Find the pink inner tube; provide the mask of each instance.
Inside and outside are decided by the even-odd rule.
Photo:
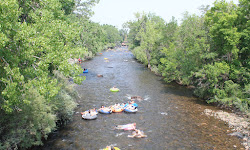
[[[134,125],[128,124],[129,125],[124,125],[123,128],[123,130],[134,130],[135,129]]]
[[[129,128],[124,128],[124,130],[134,130],[134,127],[127,127]]]

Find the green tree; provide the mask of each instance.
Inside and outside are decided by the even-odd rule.
[[[120,28],[119,33],[122,38],[122,41],[127,41],[128,30],[126,29],[121,29]]]
[[[161,64],[158,66],[161,72],[167,82],[176,81],[182,84],[187,84],[185,85],[191,84],[192,81],[190,79],[194,72],[198,71],[202,66],[202,65],[206,63],[204,60],[205,55],[204,54],[208,53],[209,49],[207,42],[206,30],[204,30],[204,21],[203,17],[199,17],[195,15],[190,15],[186,12],[183,17],[181,25],[178,27],[176,22],[173,18],[167,25],[165,29],[166,32],[164,36],[165,37],[163,41],[165,46],[162,51],[164,55],[160,58]]]
[[[106,34],[106,43],[108,43],[112,45],[111,47],[113,47],[117,45],[117,46],[121,44],[120,43],[122,42],[122,36],[120,34],[118,29],[114,26],[105,24],[106,25],[102,25],[103,28]]]
[[[220,0],[222,1],[217,1],[214,3],[214,7],[211,8],[206,14],[206,23],[209,28],[209,35],[211,39],[211,50],[216,52],[217,54],[218,52],[218,57],[223,60],[227,60],[230,64],[231,63],[233,59],[237,59],[239,50],[237,46],[239,42],[240,34],[241,33],[237,32],[237,28],[235,24],[236,21],[238,16],[237,13],[236,5],[231,2],[229,3],[225,2],[225,0]]]
[[[135,14],[137,21],[132,22],[128,22],[126,26],[130,28],[129,36],[129,40],[132,46],[131,49],[134,49],[134,53],[137,58],[151,69],[151,63],[153,63],[153,65],[157,64],[157,59],[154,59],[156,58],[159,51],[159,46],[158,40],[159,42],[162,37],[161,30],[165,23],[163,19],[158,16],[154,14],[149,13],[149,14],[142,13],[142,14],[139,13]]]
[[[67,122],[70,118],[76,105],[74,98],[73,90],[63,81],[72,78],[75,83],[80,83],[85,79],[78,75],[83,72],[81,68],[78,64],[71,64],[67,61],[71,58],[77,58],[91,52],[81,41],[84,26],[76,18],[81,18],[86,21],[90,15],[89,9],[84,10],[84,15],[74,14],[75,6],[75,1],[67,0],[50,0],[46,1],[38,0],[35,1],[31,0],[22,1],[12,0],[0,0],[0,34],[2,39],[0,43],[0,115],[0,149],[13,149],[19,147],[24,149],[36,145],[42,145],[42,139],[47,137],[48,134],[56,128],[56,123],[60,123]],[[100,51],[99,44],[106,39],[100,36],[98,43],[93,43],[94,47],[92,52]],[[87,33],[91,34],[92,41],[95,41],[94,36],[97,31],[98,36],[103,34],[102,30],[93,30]],[[95,1],[87,1],[89,5],[94,5]],[[88,27],[94,24],[87,24]],[[60,78],[57,72],[60,72]],[[98,24],[95,29],[99,28]]]
[[[249,104],[250,102],[248,96],[245,91],[247,91],[249,84],[249,71],[248,64],[246,63],[249,58],[248,56],[242,56],[242,54],[246,55],[248,52],[245,51],[247,46],[246,42],[247,38],[247,34],[249,34],[249,30],[247,27],[246,14],[246,10],[242,8],[249,6],[248,2],[240,1],[240,5],[238,7],[232,3],[227,3],[224,1],[216,1],[211,9],[207,11],[206,16],[206,24],[209,31],[209,41],[211,52],[207,54],[205,58],[209,58],[212,53],[213,59],[214,58],[210,64],[205,65],[201,70],[195,73],[196,79],[195,78],[196,87],[195,94],[201,97],[204,97],[210,101],[208,102],[216,102],[224,105],[231,106],[238,108],[245,112],[249,111]]]
[[[250,29],[249,12],[250,14],[249,8],[250,6],[249,1],[245,0],[240,0],[239,3],[238,10],[237,8],[237,13],[238,17],[236,21],[236,25],[238,30],[237,30],[241,35],[240,40],[238,45],[239,51],[239,59],[244,67],[250,68],[250,52],[249,47],[250,47],[249,43],[250,39]]]

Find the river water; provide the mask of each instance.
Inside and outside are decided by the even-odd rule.
[[[161,77],[155,75],[143,65],[136,61],[132,53],[125,48],[117,48],[119,49],[106,51],[92,59],[81,64],[83,68],[88,68],[89,72],[81,75],[86,76],[86,80],[81,83],[83,84],[76,87],[81,98],[78,102],[79,106],[76,110],[72,121],[66,126],[50,135],[47,141],[45,141],[44,145],[35,149],[49,150],[47,149],[55,150],[59,149],[64,150],[96,150],[104,148],[108,145],[114,145],[124,150],[145,150],[190,149],[194,150],[213,149],[221,150],[226,149],[243,149],[240,139],[228,135],[231,131],[223,121],[204,115],[203,110],[208,109],[217,110],[217,108],[206,104],[192,96],[192,91],[182,86],[174,84],[165,84]],[[117,103],[128,102],[130,96],[136,96],[136,95],[144,97],[144,101],[135,101],[139,105],[138,112],[134,114],[122,113],[114,113],[107,115],[99,114],[97,119],[88,121],[81,118],[80,112],[84,111],[90,108],[98,108],[102,105],[108,106]],[[127,136],[131,134],[131,131],[127,131],[113,130],[114,126],[133,122],[137,123],[137,128],[143,131],[149,137],[140,139],[128,138]],[[115,85],[121,91],[114,93],[108,90]],[[97,77],[97,74],[102,74],[104,77]]]

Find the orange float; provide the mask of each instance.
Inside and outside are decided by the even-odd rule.
[[[111,107],[112,112],[122,112],[124,109],[120,107]]]

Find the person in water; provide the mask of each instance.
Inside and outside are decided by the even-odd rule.
[[[96,108],[94,108],[90,110],[92,115],[94,115],[98,114],[96,110]]]
[[[133,110],[137,108],[132,104],[134,103],[128,102],[129,103],[125,105],[125,108]]]
[[[81,65],[81,61],[82,62],[80,57],[79,56],[78,60]]]
[[[136,104],[134,100],[132,100],[129,102],[133,105],[134,109],[136,109],[138,105]]]
[[[113,146],[107,146],[105,150],[115,150],[117,149]]]
[[[135,138],[133,137],[140,138],[146,137],[148,136],[144,134],[144,132],[137,129],[135,129],[135,131],[131,134],[133,135],[128,135],[128,137]]]
[[[92,116],[97,114],[95,110],[95,112],[92,110],[88,110],[87,116],[88,115]]]
[[[115,128],[115,129],[128,130],[135,130],[136,128],[136,123],[130,123],[132,124],[121,125],[117,125]]]
[[[129,103],[126,107],[126,108],[131,109],[135,109],[135,108],[130,101]]]

